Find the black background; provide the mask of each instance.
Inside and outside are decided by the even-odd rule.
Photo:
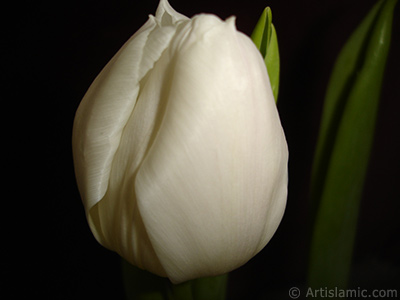
[[[39,296],[44,299],[123,299],[119,256],[97,244],[88,227],[74,178],[71,148],[71,136],[74,114],[85,92],[97,74],[122,45],[147,19],[148,14],[155,14],[158,0],[140,1],[84,1],[20,2],[3,11],[2,81],[4,170],[2,220],[1,298],[8,292],[7,299]],[[281,60],[281,75],[280,96],[278,106],[290,149],[290,179],[288,205],[282,224],[267,247],[246,265],[231,273],[228,299],[289,299],[287,292],[293,285],[305,289],[308,244],[307,221],[308,217],[307,200],[310,170],[324,94],[331,70],[338,52],[350,34],[376,1],[369,0],[315,0],[309,1],[249,0],[245,1],[211,0],[196,1],[170,0],[171,5],[178,11],[188,16],[203,12],[216,14],[224,19],[232,15],[237,15],[237,28],[249,35],[264,7],[268,5],[272,8],[273,20],[278,32]],[[399,289],[400,278],[399,245],[399,156],[400,150],[399,92],[400,14],[396,7],[392,45],[385,78],[374,146],[361,207],[351,280],[351,287]]]

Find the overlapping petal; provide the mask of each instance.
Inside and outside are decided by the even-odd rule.
[[[74,122],[73,143],[75,171],[79,188],[87,211],[101,200],[107,190],[111,167],[114,156],[120,143],[122,132],[135,107],[139,93],[141,81],[153,67],[169,44],[181,23],[188,22],[188,18],[176,12],[171,8],[166,0],[162,0],[157,11],[156,17],[150,16],[149,20],[132,36],[105,67],[96,78],[85,95],[77,111]]]

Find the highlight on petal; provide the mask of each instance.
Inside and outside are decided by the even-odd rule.
[[[161,95],[168,104],[159,130],[151,148],[137,174],[135,187],[139,209],[152,245],[169,278],[176,283],[194,278],[225,273],[245,263],[265,246],[277,228],[285,209],[287,180],[287,148],[269,83],[268,76],[261,57],[250,39],[236,31],[232,21],[225,23],[214,17],[202,15],[194,18],[190,33],[180,44],[179,52],[174,52],[174,73],[163,89],[168,92]]]

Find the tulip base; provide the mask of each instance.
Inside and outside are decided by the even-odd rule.
[[[219,276],[195,279],[176,285],[172,284],[168,278],[163,278],[140,269],[132,265],[123,259],[122,260],[122,267],[123,283],[127,300],[211,300],[224,300],[226,297],[226,289],[228,278],[227,274]]]

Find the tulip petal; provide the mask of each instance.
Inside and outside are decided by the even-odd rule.
[[[170,5],[167,0],[160,0],[159,6],[158,7],[156,11],[156,17],[162,24],[164,26],[174,25],[179,22],[189,20],[189,18],[175,11]]]
[[[136,208],[136,202],[133,195],[132,201],[117,201],[129,188],[129,179],[125,182],[121,179],[130,172],[135,173],[135,169],[141,160],[147,144],[146,135],[154,123],[155,118],[145,118],[150,114],[157,111],[158,102],[144,107],[147,112],[143,113],[143,105],[137,105],[137,100],[140,96],[140,91],[148,75],[178,29],[181,23],[188,22],[188,18],[173,11],[166,1],[161,1],[156,17],[151,16],[146,24],[129,39],[121,49],[105,67],[95,80],[87,92],[77,111],[74,123],[73,138],[73,148],[75,171],[78,185],[92,231],[98,241],[104,246],[118,252],[132,263],[143,268],[143,261],[152,261],[146,264],[148,269],[160,275],[166,275],[155,256],[142,224],[140,216]],[[146,120],[139,125],[141,130],[135,130],[134,145],[130,147],[132,139],[126,136],[126,128],[135,124],[139,124],[141,120]],[[133,251],[138,240],[144,252]],[[121,165],[127,163],[126,157],[131,157],[130,166],[118,169]],[[125,190],[120,188],[122,183],[126,186]]]
[[[188,18],[174,11],[165,0],[161,0],[156,17],[150,16],[149,20],[130,38],[97,77],[85,95],[77,111],[74,123],[73,144],[75,168],[78,185],[87,211],[102,199],[107,189],[111,166],[114,155],[118,147],[123,129],[135,106],[141,80],[153,66],[169,43],[176,29],[172,26],[164,26],[166,21],[172,19],[174,24],[180,21],[188,21]]]
[[[149,238],[158,257],[169,278],[175,283],[199,277],[225,273],[245,263],[265,246],[275,232],[284,212],[287,189],[287,147],[262,57],[250,39],[235,30],[233,18],[224,23],[214,16],[201,15],[194,18],[189,31],[181,30],[182,36],[173,39],[168,53],[170,57],[162,57],[156,66],[168,61],[172,66],[164,69],[167,78],[159,89],[165,112],[154,140],[137,174],[135,187],[139,210]],[[154,89],[146,89],[140,96],[148,100],[153,97]]]

